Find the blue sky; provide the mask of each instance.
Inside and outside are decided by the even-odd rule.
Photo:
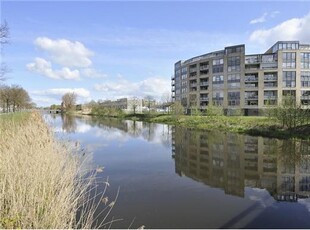
[[[5,47],[2,57],[12,70],[7,76],[6,84],[19,84],[27,90],[35,103],[41,106],[45,106],[55,103],[59,104],[64,93],[70,91],[77,92],[79,102],[102,99],[114,99],[126,96],[134,96],[143,97],[151,95],[159,99],[170,91],[170,80],[175,62],[213,51],[222,49],[227,45],[246,44],[246,54],[263,52],[277,40],[299,40],[310,44],[310,2],[306,1],[168,1],[22,1],[1,0],[1,21],[6,20],[10,28],[11,43]]]

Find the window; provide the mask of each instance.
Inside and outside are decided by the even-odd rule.
[[[212,68],[212,72],[214,73],[218,73],[223,72],[224,63],[223,58],[219,59],[214,59],[212,63],[213,64]]]
[[[301,87],[310,87],[310,71],[301,71]]]
[[[227,62],[227,71],[230,72],[240,72],[241,67],[240,66],[240,58],[239,56],[236,56],[232,57],[228,57]]]
[[[224,92],[222,91],[213,91],[212,99],[214,104],[217,105],[223,105],[223,98]]]
[[[223,75],[214,75],[212,81],[213,87],[216,88],[223,88],[224,86],[224,79]]]
[[[301,55],[301,68],[304,69],[310,69],[310,53],[303,53],[299,54]]]
[[[228,88],[240,88],[240,74],[229,74],[228,77],[227,81],[228,83]]]
[[[294,71],[283,71],[283,87],[292,88],[292,87],[296,87],[296,72]]]
[[[238,46],[236,47],[232,47],[226,48],[226,54],[236,53],[240,53],[244,50],[242,49],[243,47],[242,46]]]
[[[228,105],[231,106],[236,106],[240,105],[240,92],[228,92],[227,97],[228,101]]]
[[[282,55],[282,61],[283,59],[282,67],[285,68],[296,68],[296,53],[292,52],[283,52]]]

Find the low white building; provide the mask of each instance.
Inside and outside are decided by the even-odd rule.
[[[101,106],[111,108],[122,109],[124,112],[129,113],[141,113],[142,111],[142,99],[136,98],[121,98],[114,101],[108,100],[100,103]]]

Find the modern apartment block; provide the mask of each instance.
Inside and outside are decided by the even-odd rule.
[[[241,109],[245,115],[255,115],[268,106],[280,104],[284,96],[290,95],[296,98],[296,102],[304,108],[310,108],[310,44],[300,44],[299,41],[279,41],[263,54],[257,54],[245,55],[245,45],[239,45],[226,47],[222,50],[209,53],[186,60],[176,62],[174,68],[174,74],[172,78],[172,97],[174,101],[180,101],[187,111],[194,107],[205,110],[209,104],[218,105],[222,106],[228,114],[236,109]]]

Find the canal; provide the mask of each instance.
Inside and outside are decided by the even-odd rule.
[[[109,178],[108,195],[112,197],[120,187],[119,196],[110,217],[120,218],[124,220],[113,223],[112,228],[137,228],[143,224],[146,228],[310,228],[310,142],[304,141],[280,140],[218,132],[197,131],[188,129],[160,124],[88,117],[80,118],[76,117],[45,114],[45,118],[54,128],[56,134],[73,141],[78,141],[87,151],[92,153],[92,168],[105,166],[103,172],[99,172],[100,177]]]

